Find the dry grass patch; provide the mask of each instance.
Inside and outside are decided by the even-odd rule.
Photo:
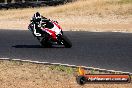
[[[0,10],[0,28],[3,29],[23,29],[27,30],[27,27],[29,23],[30,19],[35,12],[38,11],[44,16],[51,19],[56,20],[58,21],[64,30],[71,31],[71,30],[91,31],[95,31],[104,32],[104,31],[108,32],[113,32],[117,31],[122,32],[132,32],[132,0],[78,0],[75,2],[68,3],[64,5],[63,5],[47,7],[34,8],[16,9],[4,10]],[[115,26],[115,25],[119,25],[120,26]]]
[[[96,15],[100,16],[101,15],[108,15],[112,14],[117,15],[123,15],[127,16],[128,15],[132,15],[132,1],[130,0],[78,0],[78,1],[70,3],[64,5],[48,7],[32,8],[18,9],[2,10],[0,12],[0,19],[29,19],[33,14],[34,13],[37,11],[41,12],[44,16],[49,16],[47,17],[54,16],[58,16],[56,15],[61,16],[61,15],[70,16],[83,16]]]
[[[47,13],[50,14],[59,14],[57,13],[68,15],[77,15],[84,16],[88,15],[86,16],[93,15],[108,15],[112,14],[119,15],[132,15],[132,3],[128,1],[128,3],[126,0],[126,2],[122,0],[78,0],[77,2],[69,3],[68,4],[59,6],[55,8],[53,8]]]
[[[112,84],[106,83],[98,84],[86,84],[83,86],[78,85],[76,82],[76,78],[74,74],[74,72],[77,70],[69,67],[61,66],[50,65],[38,64],[26,62],[15,61],[1,60],[0,61],[0,88],[81,88],[79,87],[84,88],[130,88],[132,87],[132,83],[118,84]],[[92,72],[92,73],[96,73],[95,72],[94,70],[90,72]]]

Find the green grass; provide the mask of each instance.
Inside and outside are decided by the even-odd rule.
[[[117,2],[124,4],[131,3],[132,5],[132,0],[121,0]]]
[[[51,71],[52,70],[55,70],[63,72],[66,72],[67,74],[71,74],[75,72],[76,69],[70,67],[59,65],[54,65],[50,66]]]
[[[106,1],[106,4],[116,5],[119,4],[132,4],[132,0],[112,0],[110,1]]]

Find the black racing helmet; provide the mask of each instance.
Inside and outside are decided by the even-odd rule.
[[[33,20],[36,22],[40,22],[42,18],[39,12],[36,12],[34,15]]]

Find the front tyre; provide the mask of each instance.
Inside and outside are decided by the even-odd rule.
[[[63,45],[67,48],[71,48],[72,47],[72,43],[71,42],[66,36],[62,35],[61,38],[62,36],[62,41]]]

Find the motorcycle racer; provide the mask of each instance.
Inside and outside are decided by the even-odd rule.
[[[36,12],[33,16],[30,22],[31,22],[32,26],[33,26],[34,32],[33,32],[36,37],[38,36],[42,36],[42,32],[45,32],[52,36],[52,37],[55,41],[57,38],[55,37],[57,37],[59,33],[55,30],[57,25],[59,28],[59,26],[57,21],[53,21],[47,18],[42,16],[39,12]],[[56,36],[55,34],[56,32]]]
[[[72,45],[71,41],[66,37],[68,36],[65,36],[62,29],[58,23],[57,21],[54,21],[42,16],[39,12],[36,12],[33,16],[30,21],[30,24],[28,25],[28,29],[31,31],[35,38],[36,37],[38,39],[42,47],[51,47],[53,46],[54,48],[54,45],[64,45],[64,47],[69,48],[73,47],[72,46]]]

